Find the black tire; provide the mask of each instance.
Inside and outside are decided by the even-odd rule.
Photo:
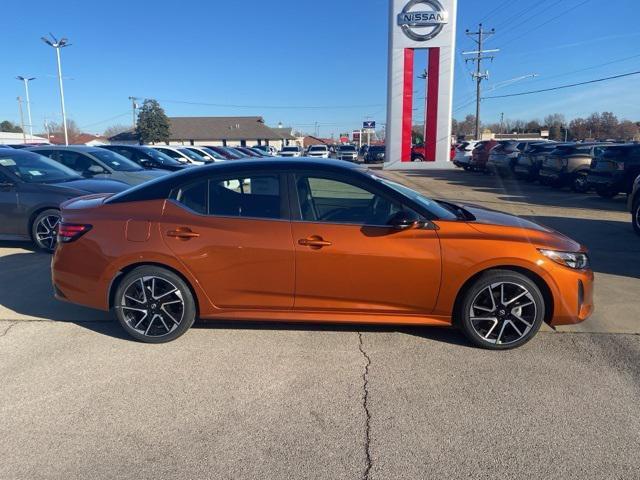
[[[571,190],[577,193],[586,193],[589,191],[589,187],[587,179],[588,175],[586,171],[580,171],[573,174],[571,182]]]
[[[42,251],[50,253],[54,251],[57,241],[57,230],[61,215],[60,211],[56,209],[48,209],[39,213],[33,220],[30,229],[32,241],[35,247]],[[55,222],[51,219],[56,219]]]
[[[193,325],[196,315],[196,307],[192,292],[184,280],[174,273],[164,268],[156,266],[141,266],[126,274],[119,283],[114,296],[113,307],[114,314],[127,333],[139,341],[156,344],[169,342],[181,336]],[[175,288],[175,292],[170,292],[171,288]],[[152,285],[156,291],[150,290]],[[165,298],[167,302],[162,303]]]
[[[602,198],[611,199],[618,195],[619,192],[610,187],[600,187],[596,189],[596,193]]]
[[[634,204],[632,210],[632,221],[633,227],[636,233],[636,234],[640,235],[640,199],[637,199]]]
[[[508,270],[490,270],[479,277],[464,292],[455,314],[454,323],[459,326],[467,338],[475,345],[482,348],[494,350],[504,350],[519,347],[535,336],[544,320],[545,310],[544,297],[535,283],[523,274]],[[473,312],[481,312],[472,317],[472,306],[475,306]],[[526,295],[516,298],[523,291]],[[509,302],[509,297],[517,299]],[[480,320],[486,316],[487,320]],[[486,311],[493,308],[492,312]]]

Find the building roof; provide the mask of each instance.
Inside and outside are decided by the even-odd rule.
[[[287,140],[295,140],[296,137],[291,133],[293,129],[289,127],[285,128],[279,128],[269,127],[277,134],[278,134],[280,139]]]
[[[335,141],[331,139],[326,139],[309,135],[308,135],[304,137],[303,142],[303,146],[306,147],[313,145],[323,144],[326,145],[331,145],[336,142]]]
[[[265,125],[262,117],[253,116],[251,117],[169,117],[170,123],[170,140],[176,140],[281,140],[281,135]]]

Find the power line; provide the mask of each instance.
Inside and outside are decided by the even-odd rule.
[[[493,14],[494,13],[498,11],[503,7],[510,3],[514,0],[505,0],[505,1],[501,3],[496,7],[487,13],[480,21],[480,23],[481,23],[490,18]]]
[[[229,104],[224,104],[188,101],[161,99],[156,99],[160,102],[202,106],[208,106],[226,108],[240,108],[263,109],[348,109],[381,107],[385,104],[353,105],[251,105]]]
[[[513,24],[508,26],[505,30],[501,31],[501,35],[508,33],[517,29],[523,25],[531,21],[536,17],[530,14],[528,11],[529,15],[525,16],[525,19],[518,23]],[[527,13],[528,8],[523,11],[514,16],[509,20],[515,20],[519,18],[523,13]],[[566,0],[558,0],[546,9],[550,9],[564,2]],[[531,8],[534,9],[539,8],[547,0],[543,0]],[[500,28],[500,25],[495,28]]]
[[[505,20],[497,25],[496,26],[498,29],[521,17],[524,14],[530,12],[530,10],[535,9],[549,0],[540,0],[536,5],[530,6],[530,5],[519,11],[515,14],[509,17]],[[530,21],[533,16],[527,16],[525,21]],[[510,30],[513,27],[509,26],[506,30]],[[564,1],[560,0],[558,1]]]
[[[636,71],[617,75],[608,77],[600,78],[588,81],[564,85],[543,89],[516,93],[496,96],[483,97],[483,99],[490,99],[505,98],[539,93],[569,88],[583,85],[596,83],[625,77],[640,74],[640,70]]]
[[[128,116],[132,113],[128,111],[129,112],[122,113],[118,115],[96,122],[79,127],[81,130],[108,122],[114,120],[115,120],[124,116]]]

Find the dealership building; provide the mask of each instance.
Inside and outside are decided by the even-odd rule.
[[[258,116],[237,117],[169,117],[170,129],[169,145],[195,145],[238,146],[271,145],[279,149],[283,146],[293,143],[296,139],[293,135],[290,128],[271,128],[266,125],[262,117]],[[123,143],[136,144],[140,142],[134,131],[127,131],[109,138],[110,143]]]

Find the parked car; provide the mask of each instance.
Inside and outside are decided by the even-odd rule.
[[[293,159],[223,162],[188,170],[108,198],[100,196],[65,202],[59,233],[60,242],[52,262],[52,278],[57,298],[114,313],[126,332],[142,342],[159,343],[176,339],[189,329],[197,316],[203,319],[313,321],[458,326],[476,346],[493,349],[510,349],[530,341],[545,320],[553,326],[583,322],[593,311],[593,278],[586,249],[577,242],[531,221],[478,207],[434,201],[402,185],[371,174],[363,167],[331,160]],[[243,178],[242,188],[224,183]],[[152,221],[152,228],[136,228]],[[93,268],[85,268],[90,256]]]
[[[276,156],[278,152],[276,148],[274,146],[270,145],[256,145],[251,148],[259,150],[263,153],[269,156]]]
[[[216,152],[204,146],[188,146],[187,149],[203,158],[207,162],[224,161],[226,160],[223,156]]]
[[[48,158],[26,150],[0,149],[0,240],[31,241],[36,248],[46,251],[54,251],[60,216],[60,204],[74,197],[98,193],[119,193],[130,187],[122,182],[107,180],[85,179],[72,170]]]
[[[182,163],[163,153],[155,149],[146,146],[138,145],[100,145],[99,148],[103,148],[111,151],[123,156],[136,163],[144,168],[152,168],[171,171],[177,171],[189,167],[189,165]]]
[[[520,153],[524,151],[527,145],[540,142],[540,140],[499,140],[496,146],[490,151],[487,163],[487,169],[496,174],[503,176],[513,176],[515,164]]]
[[[492,139],[493,140],[486,140],[480,141],[472,151],[472,156],[470,164],[471,169],[478,171],[487,172],[487,164],[490,152],[498,143],[497,141]]]
[[[321,158],[329,158],[329,150],[327,145],[321,145],[312,145],[307,148],[306,156],[310,157]]]
[[[366,164],[375,163],[384,163],[385,159],[385,153],[386,147],[383,145],[369,145],[365,153],[363,162]]]
[[[412,145],[411,152],[411,161],[414,162],[420,161],[419,162],[425,161],[427,155],[426,150],[426,144],[416,144]],[[456,153],[455,149],[455,145],[451,144],[450,149],[449,160],[453,161]]]
[[[300,157],[302,154],[302,148],[298,146],[285,146],[278,152],[278,156],[285,157]]]
[[[638,175],[635,181],[628,199],[628,206],[632,216],[632,224],[635,231],[640,236],[640,175]]]
[[[516,178],[524,179],[530,181],[534,181],[539,179],[539,172],[546,155],[561,145],[571,145],[574,143],[566,144],[561,144],[549,141],[544,143],[534,143],[530,144],[518,155],[513,169]]]
[[[260,149],[258,149],[251,147],[246,147],[250,150],[258,155],[259,157],[264,158],[273,156],[270,153]]]
[[[612,198],[621,193],[631,193],[634,181],[640,173],[640,144],[634,143],[632,144],[599,146],[594,149],[594,158],[591,164],[588,180],[589,185],[593,187],[600,196],[607,198]]]
[[[240,154],[240,152],[236,152],[226,147],[220,146],[213,146],[209,145],[205,147],[217,153],[223,157],[227,160],[233,160],[243,158],[243,155]]]
[[[105,179],[116,180],[131,185],[137,185],[168,174],[167,170],[146,169],[123,156],[108,150],[99,147],[85,146],[48,146],[32,148],[28,150],[45,156],[73,170],[86,178]]]
[[[360,161],[364,162],[364,157],[366,153],[368,146],[367,144],[364,144],[360,146],[358,150],[358,161]]]
[[[262,158],[262,154],[260,153],[253,152],[250,148],[239,146],[236,147],[232,147],[233,149],[242,153],[245,157],[250,158]]]
[[[334,158],[347,161],[356,162],[358,159],[358,152],[354,145],[345,144],[343,145],[338,145],[335,150]]]
[[[474,140],[469,141],[465,141],[460,143],[455,147],[456,149],[455,154],[453,160],[454,165],[455,165],[466,170],[470,169],[470,163],[472,154],[472,150],[474,149],[478,142]]]
[[[153,145],[151,147],[183,163],[194,165],[202,165],[206,163],[206,159],[185,147],[181,147],[160,145]]]
[[[574,192],[585,193],[590,189],[587,181],[593,156],[595,144],[589,143],[575,143],[577,144],[561,145],[548,153],[543,160],[539,173],[541,180],[545,183],[555,187],[569,186]]]

